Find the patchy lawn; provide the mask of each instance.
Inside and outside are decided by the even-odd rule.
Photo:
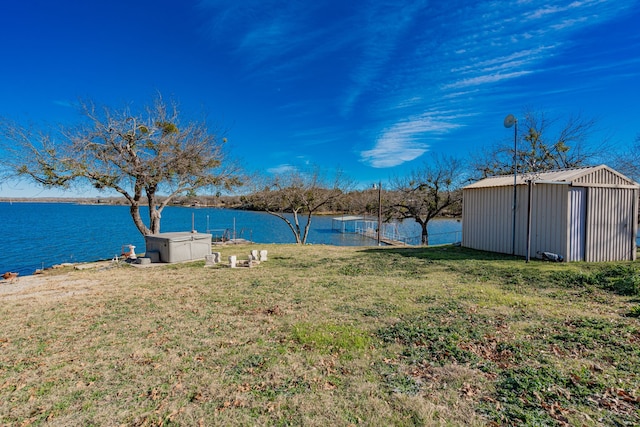
[[[221,248],[223,259],[232,254],[244,259],[251,249],[267,249],[269,260],[253,268],[204,267],[204,262],[145,268],[104,265],[92,270],[65,270],[62,275],[20,278],[17,282],[0,284],[0,425],[253,425],[640,425],[640,269],[636,263],[575,264],[534,262],[448,246],[432,248],[363,248],[281,245],[248,245]]]

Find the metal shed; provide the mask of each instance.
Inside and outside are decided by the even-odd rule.
[[[514,175],[486,178],[463,188],[463,246],[481,250],[525,256],[527,252],[527,230],[530,219],[530,253],[533,258],[544,251],[560,255],[567,261],[615,261],[636,259],[636,243],[639,184],[605,165],[599,166],[546,172],[533,175],[518,175],[514,185]],[[515,226],[513,210],[514,186],[516,199],[515,214]]]

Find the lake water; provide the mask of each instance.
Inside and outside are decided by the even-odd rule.
[[[33,274],[35,270],[66,262],[72,263],[108,259],[120,254],[123,245],[130,244],[136,246],[136,252],[145,252],[144,239],[135,227],[130,217],[128,206],[90,205],[63,203],[0,203],[0,230],[3,242],[0,258],[0,274],[9,271],[16,271],[23,275]],[[237,238],[242,238],[258,243],[296,243],[292,233],[283,220],[266,213],[214,208],[199,208],[167,207],[162,211],[161,232],[190,231],[193,225],[198,232],[209,232],[214,235],[232,235],[234,230]],[[343,246],[375,246],[376,240],[354,234],[344,234],[332,229],[332,216],[314,216],[307,243]],[[434,220],[429,224],[430,244],[450,243],[461,240],[461,223],[455,220]],[[395,226],[402,235],[415,237],[420,235],[420,228],[411,220]],[[143,218],[147,217],[146,207],[142,213]]]

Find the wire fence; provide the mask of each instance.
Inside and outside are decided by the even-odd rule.
[[[382,242],[389,244],[400,245],[417,246],[422,245],[422,235],[420,234],[409,236],[404,235],[397,227],[391,224],[383,224],[380,237]],[[430,233],[428,235],[429,246],[435,245],[450,244],[456,243],[461,241],[462,231],[448,231],[450,232]],[[372,239],[377,239],[377,229],[372,227],[356,227],[355,230],[356,233]]]

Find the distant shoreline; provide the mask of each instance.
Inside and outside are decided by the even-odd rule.
[[[67,198],[63,197],[57,198],[52,197],[32,198],[14,198],[0,197],[0,203],[68,203],[73,204],[96,205],[124,206],[128,206],[130,205],[126,198],[109,197],[105,198],[94,197],[88,198]],[[228,207],[223,204],[209,205],[199,203],[194,205],[177,203],[170,203],[169,206],[186,207]],[[146,206],[146,202],[142,201],[141,206]]]
[[[19,198],[11,197],[0,197],[0,202],[9,203],[73,203],[96,204],[127,204],[126,199],[122,198],[70,198],[62,197],[58,198],[48,197]]]
[[[84,198],[72,197],[0,197],[0,203],[67,203],[83,205],[95,205],[118,206],[124,206],[129,204],[125,198],[110,198],[88,197]]]
[[[49,197],[37,198],[14,198],[0,197],[0,203],[63,203],[93,205],[114,206],[129,206],[128,202],[125,197],[119,198],[115,197],[107,198],[99,198],[95,197],[89,198],[66,198],[62,197],[58,198]],[[253,212],[265,212],[263,211],[255,211],[251,209],[245,209],[239,206],[227,205],[223,203],[210,205],[204,204],[189,204],[171,203],[167,206],[194,208],[220,208]],[[356,213],[352,213],[328,211],[320,211],[313,214],[319,216],[359,215]],[[433,219],[460,219],[461,215],[451,215],[443,214]],[[143,202],[142,206],[146,206]]]

